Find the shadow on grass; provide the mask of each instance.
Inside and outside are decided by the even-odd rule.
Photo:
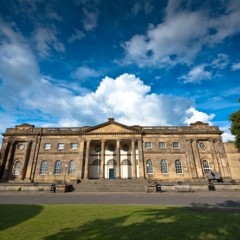
[[[0,204],[0,215],[1,219],[0,224],[0,231],[12,227],[25,221],[33,217],[41,212],[42,208],[41,206],[35,205],[10,205]]]
[[[197,207],[214,207],[229,208],[239,208],[240,210],[240,201],[239,201],[227,200],[229,201],[225,201],[224,203],[211,204],[207,203],[193,203],[190,205]]]
[[[44,238],[44,240],[84,240],[88,239],[95,240],[145,240],[151,239],[166,240],[190,239],[197,240],[211,240],[216,239],[220,240],[227,239],[235,240],[240,239],[240,233],[239,229],[240,223],[240,212],[233,212],[231,208],[229,212],[227,208],[223,213],[221,208],[208,208],[208,211],[204,211],[205,208],[197,207],[185,207],[181,208],[173,207],[164,207],[162,208],[148,208],[143,210],[131,212],[128,215],[106,219],[98,218],[72,229],[68,228],[62,230],[56,234]]]

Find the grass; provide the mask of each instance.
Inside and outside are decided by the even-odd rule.
[[[206,240],[214,239],[221,240],[230,239],[228,240],[240,239],[240,211],[231,209],[186,207],[143,206],[125,205],[75,205],[60,204],[56,205],[0,205],[0,240],[89,240],[87,239],[95,240],[138,240],[151,239],[176,240],[181,239]]]

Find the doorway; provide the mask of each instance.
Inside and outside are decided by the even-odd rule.
[[[110,168],[109,171],[109,179],[115,179],[115,175],[114,168]]]

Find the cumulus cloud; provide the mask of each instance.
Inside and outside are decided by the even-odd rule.
[[[183,82],[186,83],[199,83],[204,80],[208,80],[210,79],[212,75],[211,72],[205,70],[205,66],[204,65],[200,65],[195,67],[194,67],[189,73],[179,78],[180,80],[183,79]]]
[[[83,32],[77,29],[75,29],[75,31],[73,35],[69,37],[68,42],[71,43],[75,41],[80,40],[86,36],[87,35]]]
[[[87,66],[82,66],[78,67],[72,74],[72,77],[77,78],[75,79],[85,80],[92,77],[96,77],[100,76],[100,72],[99,72],[94,69],[90,68]]]
[[[194,11],[183,7],[182,1],[169,1],[165,13],[165,17],[162,22],[157,25],[150,25],[145,34],[136,35],[126,42],[123,45],[126,54],[123,62],[126,64],[135,63],[142,67],[143,66],[152,66],[160,68],[162,67],[174,65],[178,63],[190,64],[193,60],[204,46],[210,46],[218,43],[222,41],[226,38],[240,32],[240,1],[230,1],[222,2],[224,11],[221,15],[217,15],[213,16],[210,11],[200,8]]]
[[[191,107],[186,111],[187,117],[186,115],[185,123],[188,124],[193,123],[197,121],[203,121],[201,122],[211,123],[211,121],[215,116],[216,115],[212,114],[209,115],[203,112],[201,112],[192,107]]]

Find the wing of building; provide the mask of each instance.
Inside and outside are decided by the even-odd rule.
[[[113,118],[109,118],[107,122],[91,127],[86,126],[77,128],[72,127],[66,128],[39,128],[25,123],[12,128],[8,128],[4,134],[1,152],[1,159],[0,180],[5,181],[32,181],[45,182],[78,181],[86,179],[139,179],[143,178],[161,181],[199,181],[207,179],[207,173],[211,171],[219,173],[224,180],[240,179],[240,155],[233,144],[223,144],[221,136],[222,132],[215,126],[210,126],[206,123],[197,122],[188,126],[129,126],[116,122]]]

